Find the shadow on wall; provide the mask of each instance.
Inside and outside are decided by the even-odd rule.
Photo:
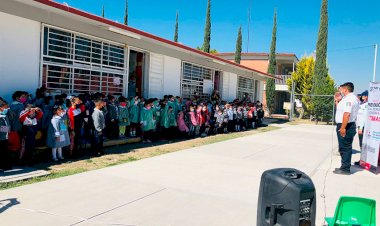
[[[20,202],[15,198],[12,198],[8,199],[0,200],[0,214],[2,213],[13,206],[20,204]]]

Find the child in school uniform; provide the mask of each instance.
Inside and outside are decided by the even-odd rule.
[[[253,104],[253,108],[252,106],[253,112],[253,127],[256,128],[258,127],[258,109],[259,111],[258,106],[259,105]]]
[[[215,117],[214,132],[216,134],[221,133],[223,130],[224,117],[223,112],[222,110],[218,108],[218,109],[214,116]]]
[[[233,106],[233,130],[232,130],[233,132],[237,132],[237,107],[235,106]]]
[[[136,137],[137,135],[137,131],[139,124],[139,111],[140,113],[139,104],[139,100],[137,96],[136,97],[131,99],[129,110],[129,117],[131,126],[130,131],[130,137]]]
[[[179,112],[177,122],[179,131],[182,133],[182,137],[185,137],[186,135],[189,131],[189,129],[185,122],[185,118],[186,108],[184,105],[182,108],[182,111]]]
[[[85,110],[85,106],[81,105],[81,100],[77,97],[71,97],[70,99],[70,103],[71,105],[67,112],[68,117],[69,121],[70,139],[70,155],[78,155],[81,139],[81,131],[83,124],[83,117],[82,112],[86,111]],[[65,109],[65,106],[62,107]]]
[[[156,98],[155,100],[154,98],[153,105],[155,116],[155,133],[156,133],[158,137],[160,135],[158,135],[161,131],[161,105],[160,100],[159,102]]]
[[[226,114],[227,112],[228,122],[227,128],[228,132],[233,132],[234,130],[234,111],[232,105],[228,104],[226,107],[227,109]]]
[[[194,106],[190,106],[190,111],[188,112],[190,125],[189,128],[189,137],[193,137],[195,136],[195,132],[197,125],[198,127],[198,122],[197,120]]]
[[[242,108],[239,106],[236,111],[236,118],[235,131],[239,132],[241,131],[241,127],[243,122],[243,115]]]
[[[202,106],[202,112],[201,110],[203,124],[202,125],[203,128],[201,128],[202,136],[203,137],[207,136],[209,134],[210,124],[210,114],[207,106],[205,105]]]
[[[62,148],[70,145],[70,140],[68,130],[63,118],[66,113],[62,106],[57,106],[57,105],[53,107],[53,115],[50,122],[47,133],[47,141],[46,143],[48,147],[52,148],[52,155],[53,161],[58,161],[58,159],[63,160],[64,158],[62,152]]]
[[[144,103],[144,107],[141,111],[140,114],[140,123],[142,131],[143,132],[142,137],[143,143],[150,143],[152,142],[153,134],[155,127],[154,113],[154,109],[152,107],[152,103],[149,101]]]
[[[229,118],[230,118],[228,114],[228,110],[226,106],[223,111],[223,133],[227,133],[230,131],[228,130],[229,124],[229,120],[230,122]]]
[[[176,117],[174,111],[174,109],[170,106],[169,105],[168,112],[168,121],[169,131],[168,129],[169,140],[175,139],[176,138],[177,126],[177,122]]]
[[[118,108],[115,97],[111,95],[108,95],[108,101],[107,109],[108,111],[106,117],[107,130],[106,134],[108,139],[119,139],[119,128],[118,117],[119,119],[118,112]]]
[[[241,129],[246,130],[249,128],[248,125],[248,107],[244,106],[243,109],[243,128]]]
[[[21,158],[22,162],[26,164],[31,166],[34,164],[33,157],[36,145],[36,140],[35,138],[37,133],[38,127],[38,122],[42,119],[43,113],[41,109],[40,108],[36,108],[32,105],[27,105],[25,109],[20,114],[19,119],[22,125],[22,131],[23,137],[25,141],[25,150]]]
[[[178,117],[179,112],[183,111],[182,110],[183,105],[183,101],[181,97],[179,96],[174,97],[176,98],[176,104],[177,104],[176,106],[177,112],[175,112],[176,114],[177,119]]]
[[[197,126],[195,129],[195,136],[196,136],[200,135],[201,131],[201,127],[204,126],[205,122],[204,118],[203,117],[202,110],[202,106],[200,105],[198,105],[196,110],[196,114]]]
[[[126,128],[130,126],[129,114],[128,105],[126,98],[122,97],[119,97],[118,116],[119,135],[121,138],[125,138],[126,136]]]
[[[94,152],[95,156],[100,156],[104,154],[103,147],[103,140],[104,130],[106,127],[104,114],[102,110],[103,109],[105,105],[103,100],[101,99],[97,99],[93,102],[95,102],[95,108],[93,114],[92,112],[92,116],[94,127],[93,136],[92,149]]]
[[[160,126],[161,136],[160,136],[162,141],[166,141],[168,138],[169,121],[168,116],[168,111],[169,105],[168,105],[166,100],[165,100],[161,103],[160,118]]]
[[[176,98],[175,100],[175,97],[173,95],[169,95],[168,98],[167,104],[170,108],[171,106],[175,115],[175,117],[177,117],[176,113],[177,114],[178,103]]]
[[[248,123],[251,128],[254,129],[256,125],[255,124],[257,117],[257,113],[255,105],[250,104],[249,106],[248,115]]]

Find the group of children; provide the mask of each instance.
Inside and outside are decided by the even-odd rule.
[[[199,99],[196,95],[191,99],[184,99],[168,95],[160,99],[145,99],[141,97],[134,97],[128,98],[121,96],[117,97],[110,95],[106,96],[100,93],[91,94],[82,94],[77,96],[57,95],[52,98],[44,87],[36,91],[36,96],[33,100],[26,92],[18,91],[13,94],[13,101],[10,105],[4,100],[0,98],[0,144],[0,169],[7,169],[9,156],[7,156],[8,149],[14,150],[19,149],[19,159],[21,163],[30,165],[34,163],[33,155],[36,145],[45,145],[51,148],[53,161],[58,161],[64,159],[63,148],[67,149],[70,156],[77,156],[82,154],[87,145],[91,143],[91,151],[98,156],[103,154],[103,140],[122,139],[128,137],[141,137],[142,142],[150,143],[156,141],[162,141],[185,138],[203,137],[214,134],[242,131],[260,126],[264,113],[260,102],[254,103],[236,100],[231,103],[220,101]]]

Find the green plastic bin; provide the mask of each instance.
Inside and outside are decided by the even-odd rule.
[[[329,226],[338,226],[342,225],[353,226],[376,226],[376,202],[375,200],[357,197],[353,197],[341,196],[336,207],[336,208],[334,217],[325,219]]]

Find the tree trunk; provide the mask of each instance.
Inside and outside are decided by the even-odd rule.
[[[304,115],[305,110],[302,106],[302,109],[300,111],[299,119],[302,119]]]

